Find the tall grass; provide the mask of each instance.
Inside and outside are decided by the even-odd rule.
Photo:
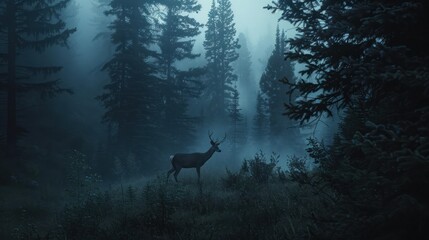
[[[30,224],[20,226],[14,233],[15,239],[67,239],[71,240],[100,239],[203,239],[311,239],[311,214],[320,207],[317,197],[308,189],[289,180],[289,173],[277,167],[278,157],[274,154],[268,161],[262,153],[257,153],[254,158],[244,161],[241,169],[237,172],[226,171],[223,176],[206,176],[202,182],[198,183],[195,178],[184,178],[178,183],[167,181],[165,175],[159,176],[143,185],[127,185],[104,191],[87,188],[90,194],[79,188],[79,197],[86,196],[84,200],[70,202],[58,215],[50,231],[43,231]]]

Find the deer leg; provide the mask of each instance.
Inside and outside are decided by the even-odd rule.
[[[177,177],[177,176],[179,173],[181,169],[182,168],[179,168],[175,169],[174,177],[176,182],[178,182]]]
[[[168,171],[167,175],[167,179],[168,181],[169,177],[171,174],[172,173],[175,171],[174,166],[172,169]]]
[[[200,182],[200,168],[198,167],[197,166],[196,170],[198,177],[198,182]]]

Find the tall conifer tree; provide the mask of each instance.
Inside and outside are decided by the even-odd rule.
[[[230,140],[232,144],[232,152],[234,156],[238,153],[239,146],[245,142],[247,132],[246,130],[247,126],[246,126],[244,121],[245,119],[241,111],[242,109],[240,108],[239,99],[239,92],[236,83],[233,88],[232,96],[231,101],[229,108],[229,116],[231,120]]]
[[[161,130],[159,111],[161,103],[160,82],[156,75],[156,71],[150,59],[156,57],[156,52],[150,49],[150,45],[154,43],[154,37],[149,16],[149,8],[153,1],[117,0],[111,0],[110,9],[105,13],[116,17],[110,27],[112,31],[111,39],[116,48],[114,56],[103,68],[110,75],[110,81],[105,87],[105,92],[97,98],[103,102],[106,109],[104,120],[114,126],[115,145],[119,156],[124,159],[131,153],[137,154],[140,159],[148,159],[155,160],[159,154],[161,137],[157,136]]]
[[[233,86],[237,80],[237,76],[233,70],[232,64],[238,57],[237,49],[239,48],[238,40],[236,37],[236,32],[234,20],[234,15],[231,8],[231,4],[230,0],[217,0],[217,6],[214,0],[213,0],[207,24],[207,28],[205,36],[204,46],[206,50],[206,58],[208,62],[208,67],[209,77],[207,85],[207,94],[210,100],[209,106],[210,110],[218,119],[225,120],[227,115],[228,109],[233,93]]]
[[[240,47],[239,52],[239,57],[235,64],[236,71],[238,78],[238,82],[239,82],[238,86],[250,96],[254,97],[255,92],[254,85],[254,81],[252,69],[252,63],[251,59],[252,57],[249,49],[248,42],[246,37],[243,33],[239,33],[239,41]]]
[[[166,84],[163,92],[164,102],[163,109],[164,119],[163,123],[164,133],[166,141],[165,144],[170,147],[174,151],[183,150],[194,138],[193,133],[197,118],[189,116],[188,109],[188,102],[190,98],[199,96],[201,89],[201,85],[198,79],[203,73],[202,69],[194,68],[184,70],[177,68],[177,63],[183,60],[195,59],[201,55],[192,52],[196,36],[200,33],[200,29],[203,25],[197,22],[190,14],[198,12],[202,7],[194,0],[167,0],[163,3],[166,8],[166,12],[162,19],[163,22],[161,26],[162,32],[158,44],[161,51],[158,57],[158,61],[161,78]]]
[[[268,131],[268,124],[267,107],[266,100],[261,92],[259,91],[257,95],[256,107],[256,111],[254,119],[253,137],[255,141],[255,142],[262,143],[264,142],[266,137],[267,137]]]
[[[42,96],[52,96],[58,93],[71,90],[60,88],[58,80],[46,80],[48,76],[59,72],[63,68],[59,66],[40,66],[36,64],[30,66],[22,63],[19,54],[26,50],[33,50],[41,53],[53,45],[67,46],[67,41],[69,37],[76,29],[69,29],[61,19],[61,12],[71,0],[42,0],[24,1],[6,0],[0,2],[0,38],[5,49],[0,49],[0,90],[7,92],[7,151],[10,156],[15,156],[19,130],[18,132],[17,117],[18,95],[24,92],[33,91],[38,91],[42,93]]]
[[[290,104],[290,101],[294,101],[294,99],[290,99],[287,94],[288,86],[281,83],[281,80],[285,78],[292,82],[294,81],[294,70],[291,62],[285,60],[285,54],[287,50],[285,45],[286,37],[284,31],[281,32],[277,26],[275,46],[269,59],[265,70],[260,79],[260,87],[261,91],[266,97],[269,133],[276,142],[277,137],[291,141],[296,141],[299,134],[297,129],[295,127],[295,122],[282,115],[284,111],[284,104]]]

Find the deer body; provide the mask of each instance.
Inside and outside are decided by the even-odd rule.
[[[172,165],[175,166],[180,166],[183,168],[194,168],[203,166],[211,157],[215,151],[210,148],[207,152],[203,153],[190,153],[192,154],[179,153],[171,156]]]
[[[200,179],[200,169],[212,156],[216,152],[222,152],[219,148],[220,143],[224,141],[226,137],[220,142],[211,140],[211,134],[209,134],[210,141],[211,145],[210,149],[204,153],[178,153],[174,155],[170,156],[171,163],[173,168],[169,170],[167,174],[167,180],[171,174],[171,173],[175,172],[174,177],[177,183],[177,176],[182,168],[196,168],[198,176],[198,182]]]

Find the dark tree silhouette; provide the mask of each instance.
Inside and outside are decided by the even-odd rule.
[[[239,42],[240,48],[238,52],[239,53],[239,57],[235,63],[235,70],[237,74],[238,78],[238,85],[242,92],[249,96],[254,97],[256,92],[254,84],[254,73],[252,69],[251,53],[249,49],[248,42],[246,37],[243,33],[239,33]]]
[[[59,66],[40,66],[36,64],[30,65],[25,64],[18,56],[25,51],[29,51],[33,50],[40,53],[55,45],[67,46],[67,41],[69,37],[76,29],[67,28],[65,23],[61,19],[61,12],[71,0],[54,1],[46,0],[22,1],[7,0],[0,3],[0,38],[5,47],[0,54],[0,71],[2,71],[0,78],[0,90],[7,92],[7,152],[9,156],[15,156],[18,137],[20,132],[17,120],[17,98],[19,94],[31,91],[37,91],[41,93],[43,97],[51,97],[62,92],[71,92],[71,90],[63,88],[59,86],[59,80],[45,80],[51,75],[59,72],[63,68]]]
[[[269,131],[268,126],[269,128],[268,121],[267,104],[266,100],[260,91],[259,91],[257,95],[256,108],[256,113],[254,118],[253,137],[256,142],[260,144],[264,143],[268,134]]]
[[[245,123],[245,119],[241,111],[239,100],[239,92],[236,83],[233,88],[232,98],[230,105],[228,109],[231,122],[231,128],[229,138],[232,144],[232,152],[233,156],[237,155],[239,147],[245,143],[247,134],[247,127]]]
[[[229,101],[230,103],[233,91],[234,82],[237,81],[237,76],[233,70],[232,64],[238,57],[237,49],[239,48],[238,41],[236,38],[236,32],[234,20],[234,15],[231,8],[231,2],[228,0],[217,0],[218,5],[213,1],[209,14],[205,36],[204,46],[206,50],[206,54],[205,56],[208,62],[207,68],[209,76],[207,86],[207,95],[210,101],[209,106],[212,116],[214,116],[225,121],[227,116]]]
[[[340,109],[345,115],[332,147],[327,149],[313,141],[309,153],[316,160],[317,170],[309,183],[319,189],[328,187],[334,197],[326,200],[335,206],[313,215],[314,224],[318,226],[314,233],[319,239],[413,239],[428,235],[429,224],[429,197],[425,193],[429,186],[428,175],[429,144],[427,123],[429,118],[429,88],[428,81],[429,51],[427,47],[429,2],[425,1],[353,1],[285,0],[267,8],[282,11],[282,18],[296,25],[297,36],[287,40],[291,50],[288,54],[289,59],[305,64],[302,74],[316,77],[312,83],[302,80],[297,83],[284,80],[292,89],[304,96],[302,100],[286,105],[286,113],[292,118],[305,122],[319,117],[325,113],[332,115],[334,109]]]
[[[113,142],[119,156],[123,160],[127,158],[130,153],[138,154],[139,159],[148,159],[155,160],[160,148],[161,137],[159,136],[161,127],[158,123],[162,120],[158,109],[161,109],[161,83],[156,75],[156,70],[150,59],[156,57],[156,52],[149,47],[155,42],[150,15],[149,8],[154,1],[133,1],[111,0],[110,9],[105,13],[116,17],[110,27],[113,31],[111,36],[112,42],[117,46],[113,58],[104,65],[103,70],[108,72],[111,81],[105,86],[105,92],[97,98],[104,103],[106,110],[104,121],[111,124],[116,141]]]
[[[189,116],[188,110],[189,99],[198,97],[201,91],[201,82],[198,80],[204,72],[202,68],[194,68],[183,70],[176,67],[178,63],[184,60],[194,59],[200,56],[200,54],[194,54],[192,50],[194,46],[195,38],[200,32],[202,25],[189,15],[200,11],[201,7],[196,0],[168,0],[163,3],[166,8],[166,13],[162,16],[161,33],[158,44],[161,51],[158,57],[158,67],[162,79],[165,83],[163,94],[164,101],[163,110],[164,117],[163,128],[165,138],[164,145],[170,148],[174,152],[186,149],[194,139],[194,130],[197,118]]]
[[[284,103],[289,104],[295,101],[294,96],[289,99],[287,93],[290,88],[280,81],[286,78],[291,82],[295,81],[293,64],[289,61],[285,61],[286,45],[286,39],[284,31],[281,32],[277,26],[275,46],[273,51],[269,59],[265,70],[260,79],[260,85],[261,93],[266,97],[268,125],[269,133],[271,141],[276,143],[279,137],[286,141],[288,145],[299,143],[299,133],[295,122],[282,115],[284,111]]]

